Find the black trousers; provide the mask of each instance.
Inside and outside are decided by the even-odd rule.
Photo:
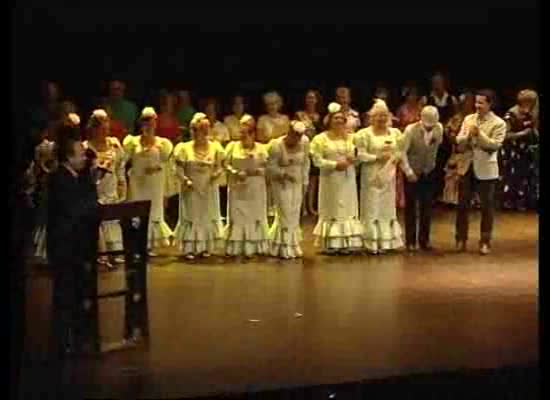
[[[405,220],[406,242],[406,246],[416,246],[417,242],[423,247],[429,245],[430,241],[430,235],[431,223],[433,200],[436,189],[436,177],[433,171],[429,175],[419,175],[417,182],[411,182],[405,181]]]
[[[465,242],[468,240],[469,224],[469,212],[471,208],[472,195],[476,190],[479,194],[481,206],[481,236],[480,244],[490,244],[491,240],[494,220],[495,202],[495,191],[498,180],[480,180],[475,177],[472,166],[461,179],[459,183],[459,202],[456,220],[456,240]]]
[[[85,332],[83,332],[84,328],[83,319],[84,314],[83,303],[83,271],[79,268],[71,267],[57,268],[54,266],[53,293],[53,314],[52,318],[53,332],[53,340],[54,346],[52,354],[55,360],[59,361],[64,358],[65,349],[67,345],[72,345],[78,347]]]

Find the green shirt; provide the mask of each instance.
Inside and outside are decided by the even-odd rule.
[[[109,105],[111,108],[113,118],[122,123],[127,130],[128,134],[134,131],[136,122],[138,117],[138,109],[136,105],[132,102],[123,98],[119,99],[113,99],[109,100]]]
[[[178,119],[181,129],[182,137],[182,141],[185,142],[191,139],[190,134],[189,125],[196,111],[192,106],[184,106],[179,109],[176,114],[176,118]]]

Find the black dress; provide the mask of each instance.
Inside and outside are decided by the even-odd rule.
[[[507,137],[500,151],[500,164],[501,178],[499,188],[501,206],[506,209],[517,209],[536,208],[538,200],[538,185],[537,162],[536,158],[530,149],[538,144],[538,137],[534,130],[528,127],[534,127],[536,122],[530,113],[521,113],[516,106],[507,112],[505,119],[508,124],[508,132]],[[526,134],[514,139],[513,134],[526,130],[528,130]]]

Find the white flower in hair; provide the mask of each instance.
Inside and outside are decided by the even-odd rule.
[[[194,126],[198,124],[202,120],[207,118],[206,114],[202,113],[198,112],[200,113],[195,113],[190,123],[191,126]]]
[[[107,112],[103,109],[97,109],[93,111],[92,116],[97,119],[104,119],[108,118],[108,116]]]
[[[153,107],[146,107],[142,110],[141,117],[144,118],[155,118],[157,115]]]
[[[333,102],[329,104],[328,108],[328,112],[332,114],[335,113],[339,112],[341,109],[341,105],[337,103]]]
[[[245,124],[252,121],[253,120],[252,116],[248,115],[244,115],[240,120],[240,121],[241,124]]]
[[[296,132],[302,134],[307,130],[306,126],[303,122],[299,121],[295,121],[292,125],[292,129]]]
[[[79,125],[80,123],[80,118],[77,114],[73,113],[69,113],[68,116],[68,118],[73,125]]]

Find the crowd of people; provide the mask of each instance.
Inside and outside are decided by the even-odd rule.
[[[34,160],[27,170],[28,194],[35,208],[34,255],[47,260],[48,208],[52,209],[48,182],[52,172],[59,168],[58,144],[67,134],[78,140],[89,167],[100,204],[145,200],[152,201],[147,244],[152,257],[161,247],[176,246],[187,259],[218,254],[237,256],[269,255],[284,258],[302,257],[301,215],[310,214],[319,217],[313,232],[316,244],[324,254],[347,254],[359,251],[379,254],[405,247],[410,251],[432,249],[430,238],[431,212],[436,201],[457,206],[456,241],[458,249],[465,250],[468,237],[468,210],[477,204],[482,212],[480,253],[489,254],[495,207],[523,210],[537,207],[539,114],[537,93],[529,88],[518,93],[517,104],[501,118],[494,113],[495,95],[491,90],[466,90],[457,97],[449,93],[445,78],[438,74],[433,77],[429,94],[423,97],[415,83],[407,84],[402,93],[403,103],[394,113],[388,106],[388,90],[379,87],[369,110],[363,114],[353,109],[350,88],[336,87],[334,99],[325,109],[319,90],[309,90],[304,94],[303,107],[290,115],[283,113],[283,98],[277,91],[264,94],[265,113],[256,118],[249,113],[244,96],[234,96],[230,102],[231,113],[222,118],[218,99],[205,98],[196,111],[189,91],[162,92],[157,106],[140,108],[125,97],[125,84],[119,80],[110,83],[108,97],[98,103],[86,119],[70,101],[61,101],[58,85],[49,81],[45,86],[44,104],[32,111],[30,136],[34,142]],[[99,235],[99,250],[122,250],[122,231],[116,220],[101,224]],[[397,218],[397,208],[405,208],[405,235]],[[111,268],[123,259],[102,257],[99,262]]]

